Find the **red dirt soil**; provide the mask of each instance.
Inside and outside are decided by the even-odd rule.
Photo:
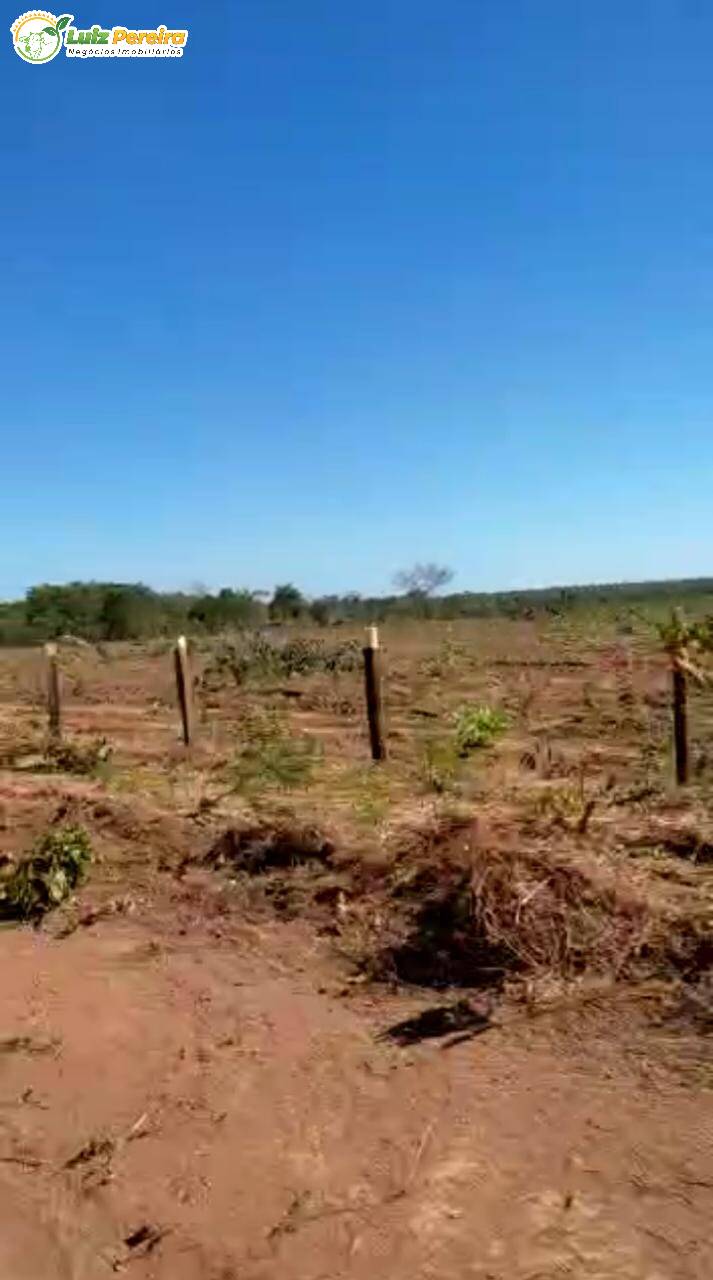
[[[43,925],[0,930],[0,1280],[96,1280],[119,1273],[136,1280],[709,1280],[713,1273],[713,1071],[703,1037],[632,982],[593,997],[584,983],[558,1011],[501,1005],[481,1035],[437,1037],[401,1048],[382,1034],[405,1018],[456,997],[356,983],[318,919],[277,920],[224,889],[232,868],[177,871],[183,859],[203,856],[221,829],[243,820],[244,800],[218,805],[242,713],[262,707],[283,712],[284,697],[227,688],[208,712],[192,757],[178,745],[170,653],[126,648],[65,658],[65,729],[81,743],[106,734],[114,750],[112,783],[31,773],[44,725],[39,653],[5,654],[0,675],[0,740],[11,764],[0,775],[0,854],[21,855],[67,802],[67,819],[87,826],[97,858],[75,906]],[[382,796],[363,769],[369,753],[361,716],[361,676],[298,682],[300,696],[288,701],[291,730],[320,734],[325,756],[305,803],[380,852],[382,832],[437,802],[422,795],[421,733],[449,733],[452,713],[464,702],[505,705],[513,725],[493,759],[472,768],[462,786],[474,811],[511,804],[500,845],[568,857],[576,844],[583,866],[675,910],[706,909],[710,871],[699,849],[670,853],[671,833],[686,824],[710,843],[708,791],[685,810],[659,793],[668,727],[664,659],[643,649],[624,680],[606,649],[499,622],[464,628],[393,630],[388,686],[390,749],[383,820],[374,817]],[[713,759],[713,694],[699,693],[690,710],[699,765]],[[583,797],[597,802],[582,838],[571,831]],[[655,791],[650,813],[636,798]]]
[[[710,1217],[713,1143],[711,1093],[701,1086],[697,1050],[687,1063],[689,1037],[656,1036],[627,1004],[515,1021],[448,1048],[432,1040],[403,1050],[378,1037],[380,1032],[426,1002],[346,985],[323,940],[315,939],[303,922],[251,924],[218,910],[217,876],[193,873],[140,904],[133,916],[104,919],[61,940],[24,927],[0,936],[3,1022],[0,1055],[0,1275],[8,1280],[89,1280],[120,1271],[142,1280],[334,1280],[374,1276],[424,1280],[705,1280],[713,1273]]]

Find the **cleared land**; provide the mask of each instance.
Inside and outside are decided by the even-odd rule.
[[[63,647],[65,752],[46,753],[40,652],[0,652],[0,852],[18,860],[44,832],[80,824],[91,836],[94,859],[82,889],[36,926],[7,924],[0,935],[3,1021],[0,1031],[0,1272],[16,1280],[127,1274],[176,1280],[309,1280],[374,1276],[495,1280],[707,1280],[713,1271],[710,1213],[713,1167],[711,923],[713,919],[713,696],[692,694],[693,785],[679,793],[671,787],[669,692],[666,662],[647,631],[620,634],[602,619],[579,629],[565,622],[395,625],[384,628],[390,760],[369,764],[357,633],[343,627],[309,636],[300,670],[267,666],[241,643],[212,642],[193,655],[201,737],[188,753],[179,744],[169,646]],[[462,706],[496,708],[507,721],[491,741],[462,750]]]

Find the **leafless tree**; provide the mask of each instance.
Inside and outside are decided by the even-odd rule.
[[[420,596],[430,596],[450,582],[454,575],[453,570],[449,567],[432,563],[417,563],[411,569],[401,570],[394,575],[394,582],[398,589],[409,595]]]

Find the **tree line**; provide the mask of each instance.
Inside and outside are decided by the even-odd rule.
[[[388,619],[533,618],[540,616],[564,616],[575,611],[607,607],[624,616],[627,611],[682,604],[700,612],[713,603],[713,579],[574,586],[491,593],[465,592],[436,594],[450,581],[450,571],[438,565],[418,565],[396,576],[396,593],[372,598],[354,592],[308,599],[293,583],[280,584],[270,593],[226,587],[216,592],[158,592],[143,584],[76,582],[60,585],[44,584],[32,587],[23,600],[0,603],[0,646],[36,644],[68,634],[94,642],[172,636],[178,633],[211,634],[230,629],[302,622],[325,626],[353,623],[383,622]]]

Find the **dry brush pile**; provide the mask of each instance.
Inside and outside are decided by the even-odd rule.
[[[213,846],[205,862],[211,866],[228,868],[234,885],[247,893],[253,905],[261,899],[285,916],[308,915],[333,938],[337,949],[360,974],[371,980],[433,988],[489,988],[497,990],[536,978],[555,978],[566,983],[591,974],[616,980],[649,976],[674,977],[695,981],[713,956],[706,920],[677,909],[665,911],[634,884],[576,856],[576,850],[555,854],[543,844],[490,837],[471,820],[447,822],[428,832],[401,839],[379,858],[353,857],[340,852],[317,828],[286,823],[227,830]]]

